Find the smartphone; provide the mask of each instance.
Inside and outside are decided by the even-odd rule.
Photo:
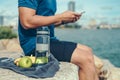
[[[86,12],[84,11],[83,11],[79,14],[84,14]]]

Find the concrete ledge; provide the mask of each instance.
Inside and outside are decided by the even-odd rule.
[[[37,79],[33,78],[29,78],[25,76],[12,71],[7,69],[4,69],[0,68],[0,80],[78,80],[78,67],[75,65],[70,63],[62,62],[60,64],[60,69],[56,74],[55,76],[51,78]],[[9,52],[6,53],[0,52],[0,57],[6,57],[15,58],[20,56],[22,54],[20,53],[9,53],[11,52],[7,53]]]
[[[0,80],[78,80],[78,67],[76,65],[69,63],[61,62],[60,67],[60,69],[53,78],[47,78],[41,79],[29,78],[23,75],[19,74],[7,69],[4,69],[0,68]]]

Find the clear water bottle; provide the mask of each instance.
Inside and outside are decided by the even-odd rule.
[[[36,55],[35,53],[36,59],[36,64],[44,64],[48,63],[48,58],[50,54],[50,47],[49,49],[50,43],[50,33],[49,28],[45,26],[46,27],[41,27],[37,29],[36,43]]]

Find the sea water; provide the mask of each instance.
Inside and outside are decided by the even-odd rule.
[[[90,29],[91,30],[74,29],[56,29],[55,32],[58,39],[66,41],[70,41],[78,43],[89,46],[90,47],[93,49],[94,54],[101,58],[106,59],[107,59],[114,65],[118,67],[120,67],[120,29],[109,29],[111,30],[105,29],[98,29],[94,30]]]

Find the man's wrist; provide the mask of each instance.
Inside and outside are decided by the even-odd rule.
[[[57,14],[55,15],[57,22],[62,22],[62,16],[60,14]]]
[[[61,24],[67,24],[63,21],[61,21]]]

